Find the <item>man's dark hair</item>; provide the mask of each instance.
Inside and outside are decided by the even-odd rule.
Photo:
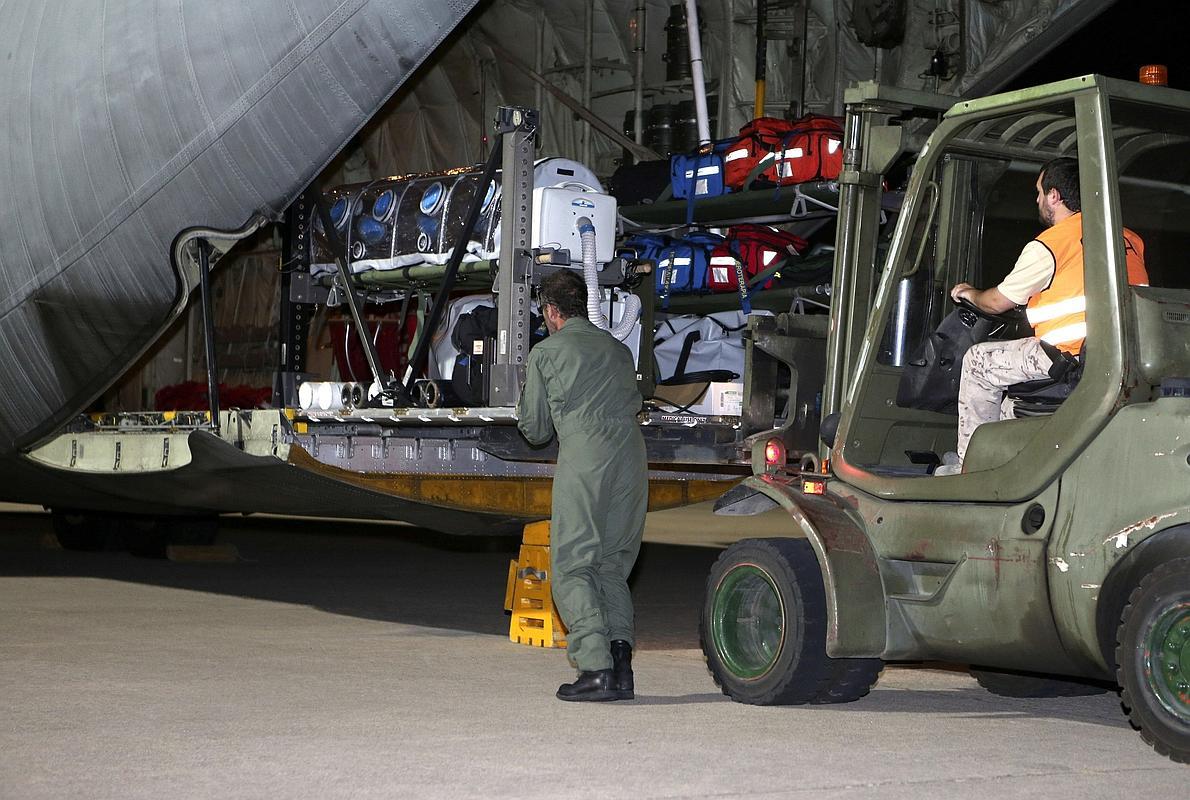
[[[587,289],[583,280],[574,270],[563,269],[545,277],[539,287],[538,298],[540,305],[553,304],[564,318],[586,317]]]
[[[1052,189],[1056,189],[1067,208],[1073,212],[1081,212],[1081,200],[1078,162],[1075,158],[1067,157],[1060,157],[1051,160],[1044,165],[1041,170],[1041,185],[1043,192],[1047,193]]]

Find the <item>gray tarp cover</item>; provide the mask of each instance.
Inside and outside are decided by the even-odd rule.
[[[255,0],[239,3],[174,0],[6,0],[0,12],[0,336],[0,454],[31,443],[85,407],[151,343],[183,306],[195,278],[171,264],[171,242],[187,227],[237,229],[258,214],[274,218],[472,8],[475,0]]]

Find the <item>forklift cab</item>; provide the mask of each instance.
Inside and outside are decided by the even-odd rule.
[[[953,106],[921,149],[874,294],[865,282],[874,259],[878,216],[871,198],[894,147],[908,139],[880,118],[872,127],[855,123],[878,103],[849,105],[849,165],[842,178],[858,201],[840,203],[825,408],[839,413],[828,475],[771,471],[747,479],[716,505],[720,514],[756,514],[778,505],[795,523],[786,539],[744,539],[726,550],[711,571],[703,614],[703,649],[714,678],[732,698],[758,704],[845,702],[865,695],[885,661],[931,660],[971,665],[980,683],[997,693],[1024,697],[1105,691],[1117,684],[1132,725],[1160,752],[1190,763],[1190,497],[1190,284],[1183,264],[1190,249],[1190,93],[1088,76]],[[1022,246],[1039,232],[1033,186],[1041,165],[1062,155],[1077,155],[1080,165],[1087,329],[1084,370],[1078,383],[1052,414],[987,423],[971,439],[962,474],[937,477],[915,456],[955,449],[957,415],[897,405],[898,388],[912,353],[950,311],[949,289],[958,281],[994,287],[1012,267]],[[1151,286],[1128,285],[1122,227],[1142,236]],[[1100,683],[1072,689],[1072,678]]]
[[[844,384],[842,417],[831,456],[836,474],[859,490],[890,499],[934,499],[1010,502],[1038,496],[1088,444],[1121,406],[1158,397],[1164,378],[1190,375],[1190,350],[1185,345],[1187,330],[1170,316],[1167,303],[1180,304],[1190,283],[1177,265],[1190,235],[1190,110],[1178,104],[1184,94],[1090,76],[1016,93],[1006,102],[962,101],[947,113],[915,165],[903,212],[893,236],[850,385]],[[1039,233],[1034,184],[1042,164],[1058,156],[1077,156],[1080,164],[1088,335],[1082,379],[1052,414],[982,425],[971,442],[963,475],[933,477],[920,455],[955,450],[957,415],[898,406],[896,389],[912,353],[953,309],[948,290],[962,280],[981,288],[995,286],[1011,270],[1022,247]],[[1137,231],[1144,240],[1152,288],[1128,286],[1122,226]]]

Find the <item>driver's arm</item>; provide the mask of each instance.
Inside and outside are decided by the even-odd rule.
[[[986,313],[995,314],[1003,313],[1014,308],[1017,304],[1004,295],[997,286],[984,290],[980,290],[966,283],[959,283],[951,291],[951,298],[957,302],[961,299],[965,299]]]
[[[1055,260],[1048,248],[1039,241],[1034,240],[1026,244],[1013,268],[998,286],[983,290],[978,289],[966,283],[959,283],[951,291],[951,298],[957,302],[961,299],[966,299],[985,313],[998,314],[1003,313],[1019,305],[1026,305],[1033,296],[1047,287],[1052,282],[1055,269]]]

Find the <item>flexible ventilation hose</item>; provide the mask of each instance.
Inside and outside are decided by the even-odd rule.
[[[609,324],[602,314],[601,300],[602,294],[598,284],[596,257],[596,233],[594,225],[588,217],[580,217],[576,222],[581,241],[583,278],[587,289],[587,314],[590,322],[603,330],[609,330]],[[624,313],[619,324],[610,329],[611,334],[618,340],[623,341],[629,334],[635,325],[641,309],[641,299],[633,294],[628,294],[624,302]]]

